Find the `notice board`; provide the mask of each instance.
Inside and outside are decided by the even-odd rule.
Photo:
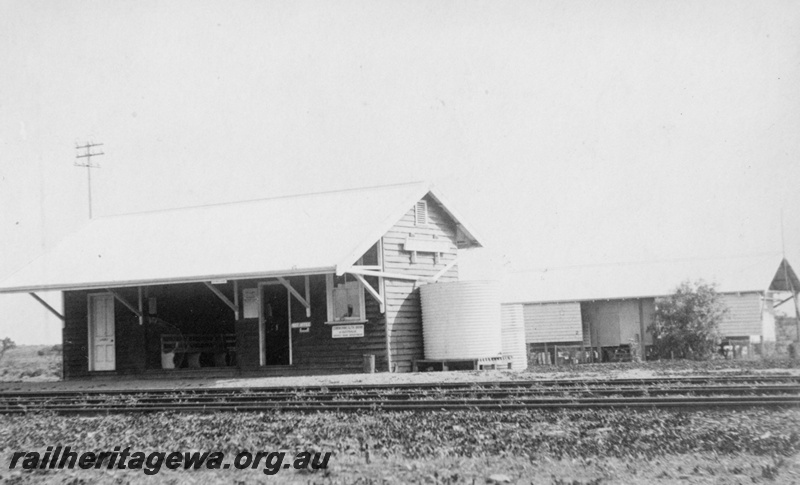
[[[258,288],[243,288],[243,294],[244,318],[259,318],[259,313]]]

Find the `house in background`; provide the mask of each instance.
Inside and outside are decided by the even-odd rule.
[[[99,375],[215,372],[233,374],[243,371],[264,374],[332,373],[362,371],[365,355],[374,355],[380,370],[410,371],[413,360],[423,357],[422,327],[418,285],[426,282],[458,280],[458,251],[482,246],[473,232],[434,188],[418,183],[347,190],[96,218],[52,250],[0,284],[0,293],[24,292],[63,291],[63,311],[49,308],[63,320],[64,374],[66,379]]]
[[[526,342],[532,355],[531,362],[554,362],[559,359],[573,361],[599,360],[604,361],[630,357],[631,343],[637,343],[642,357],[646,357],[646,347],[652,344],[652,335],[646,330],[652,321],[657,297],[670,295],[682,281],[699,279],[716,284],[729,310],[720,328],[724,337],[742,351],[752,344],[776,341],[774,303],[775,293],[799,291],[800,282],[790,264],[779,255],[759,255],[745,257],[579,266],[513,273],[505,280],[504,305],[521,306],[526,330]]]

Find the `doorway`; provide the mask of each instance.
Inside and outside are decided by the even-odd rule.
[[[89,326],[89,354],[90,371],[115,371],[115,329],[114,306],[114,296],[109,294],[95,294],[89,296],[88,322]]]
[[[286,365],[291,365],[291,340],[289,316],[289,301],[290,295],[288,289],[281,284],[261,283],[259,287],[261,306],[259,322],[260,326],[261,348],[261,365],[267,366]]]

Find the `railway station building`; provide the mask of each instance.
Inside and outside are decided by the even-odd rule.
[[[310,194],[95,218],[52,250],[0,283],[0,293],[26,292],[43,302],[36,292],[61,291],[64,309],[49,308],[63,320],[64,379],[109,375],[243,374],[274,375],[362,372],[366,356],[374,356],[376,370],[407,371],[424,355],[419,287],[425,283],[458,281],[458,251],[482,246],[474,231],[429,184],[414,183]]]
[[[643,263],[578,266],[512,273],[504,283],[503,318],[521,320],[524,325],[529,364],[571,363],[624,360],[630,359],[632,348],[645,360],[648,348],[653,342],[648,327],[652,322],[658,297],[670,295],[681,282],[701,280],[715,284],[729,310],[719,328],[733,358],[750,357],[757,353],[768,353],[776,341],[775,306],[783,303],[800,289],[800,281],[788,261],[779,255],[766,254],[746,257],[683,260]]]

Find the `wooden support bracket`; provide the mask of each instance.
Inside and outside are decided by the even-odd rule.
[[[795,297],[794,293],[793,295],[778,303],[773,305],[774,308],[776,308],[795,298]]]
[[[309,295],[308,294],[309,285],[308,280],[308,276],[306,276],[306,299],[296,290],[292,286],[289,281],[282,277],[277,278],[280,283],[285,286],[290,293],[305,307],[307,317],[310,317],[310,305],[307,299]]]
[[[235,315],[235,320],[238,321],[239,319],[239,298],[238,281],[235,280],[233,281],[234,295]]]
[[[441,270],[434,275],[429,281],[433,283],[434,283],[446,273],[451,269],[454,267],[458,260],[457,256],[456,258],[455,258],[451,261]]]
[[[306,275],[304,279],[305,298],[309,305],[306,309],[306,316],[309,317],[311,316],[310,301],[310,280],[308,275]]]
[[[357,273],[351,273],[364,287],[367,291],[380,305],[380,312],[385,314],[385,305],[384,300],[381,294],[370,285],[363,276]]]
[[[116,291],[106,287],[106,291],[111,294],[121,303],[126,307],[133,313],[138,317],[142,318],[142,313],[133,305],[126,300],[124,298],[120,293]]]
[[[32,292],[29,292],[30,297],[31,296],[41,304],[48,310],[63,322],[65,321],[65,317],[40,297],[36,294]]]
[[[209,282],[204,282],[205,285],[221,300],[232,310],[235,312],[237,311],[237,306],[225,295],[218,289]]]
[[[143,298],[143,291],[141,286],[139,287],[138,288],[138,298],[139,324],[144,326]]]

